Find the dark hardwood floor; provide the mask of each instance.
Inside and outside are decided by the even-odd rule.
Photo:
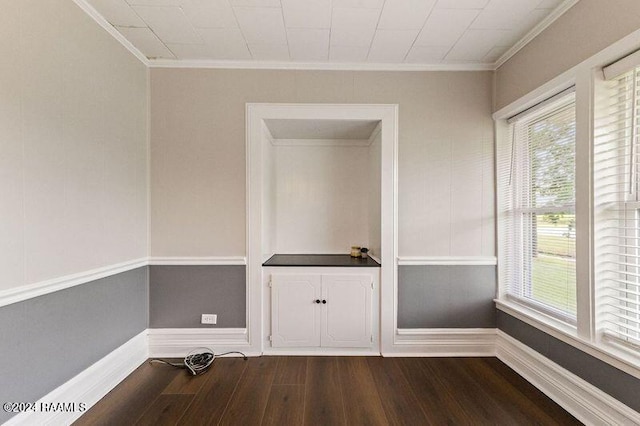
[[[264,357],[245,359],[237,358],[218,358],[207,373],[195,377],[166,365],[145,363],[80,418],[76,425],[353,425],[550,425],[580,424],[577,420],[496,358],[392,358],[370,357]]]

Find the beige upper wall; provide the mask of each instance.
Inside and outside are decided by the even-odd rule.
[[[504,107],[615,42],[640,28],[640,0],[581,0],[498,69],[496,73],[495,106],[496,111]]]
[[[147,69],[70,0],[1,0],[0,6],[0,119],[0,291],[146,256],[147,249]]]
[[[362,72],[183,69],[151,69],[151,256],[245,256],[245,106],[246,102],[285,103],[399,103],[399,255],[404,256],[494,256],[493,127],[491,117],[492,74],[488,72]]]

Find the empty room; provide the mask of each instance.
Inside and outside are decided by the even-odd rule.
[[[0,16],[0,341],[0,423],[8,425],[218,425],[310,425],[537,424],[640,425],[640,2],[629,0],[3,0]]]

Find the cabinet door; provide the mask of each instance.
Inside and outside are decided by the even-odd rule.
[[[272,347],[309,347],[320,346],[320,321],[321,305],[315,302],[321,299],[321,280],[320,275],[287,275],[273,274],[271,278],[271,305]]]
[[[322,334],[321,338],[322,346],[329,347],[370,347],[372,336],[372,277],[368,275],[322,275],[322,299],[327,303],[322,305]]]

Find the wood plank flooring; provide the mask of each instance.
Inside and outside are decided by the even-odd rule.
[[[143,364],[77,421],[75,425],[314,425],[576,425],[578,421],[496,358],[391,358],[369,357],[264,357],[244,359],[238,358],[218,358],[208,373],[193,378],[184,371],[160,364]]]

